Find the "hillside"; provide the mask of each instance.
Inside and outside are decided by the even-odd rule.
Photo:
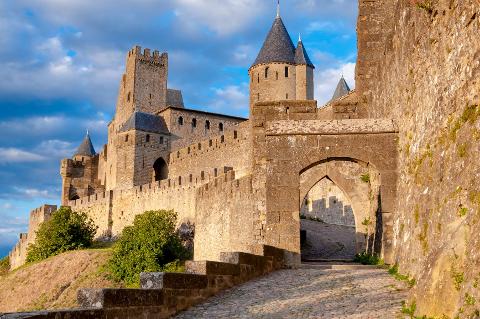
[[[33,310],[68,308],[76,306],[76,293],[79,288],[118,287],[120,285],[110,281],[100,269],[104,266],[111,254],[111,250],[83,250],[81,251],[67,252],[40,262],[22,267],[0,278],[0,312],[28,311]]]

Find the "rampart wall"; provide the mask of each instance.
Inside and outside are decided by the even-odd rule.
[[[36,238],[36,232],[38,231],[40,224],[46,221],[50,218],[51,214],[57,210],[57,206],[53,205],[44,205],[31,211],[29,221],[28,233],[20,233],[19,240],[15,246],[9,254],[11,269],[15,269],[19,267],[25,263],[27,255],[28,246],[34,242]]]
[[[132,224],[135,216],[149,210],[170,209],[174,210],[178,215],[178,223],[184,223],[188,221],[195,222],[195,192],[198,187],[213,180],[218,176],[232,170],[228,167],[218,167],[193,174],[189,174],[143,185],[137,186],[127,190],[116,190],[93,195],[67,203],[74,211],[85,212],[92,219],[99,228],[97,232],[97,238],[101,238],[119,235],[124,227]]]
[[[236,128],[226,131],[221,135],[210,138],[177,150],[170,155],[169,168],[169,172],[174,176],[189,175],[192,170],[199,171],[209,171],[217,167],[232,167],[239,178],[250,173],[251,163],[251,149],[250,120],[238,125]]]
[[[211,260],[220,261],[220,253],[226,251],[238,251],[254,253],[256,240],[254,230],[254,208],[252,182],[252,176],[250,175],[237,179],[234,171],[230,171],[197,189],[196,194],[195,216],[196,226],[194,260]]]
[[[480,26],[480,6],[478,0],[391,1],[393,9],[389,12],[377,8],[376,1],[360,1],[359,48],[369,47],[373,40],[366,35],[373,33],[375,29],[388,32],[387,24],[377,24],[390,18],[395,31],[377,43],[378,55],[375,77],[369,79],[369,112],[372,117],[387,117],[395,119],[399,125],[399,154],[398,213],[394,221],[395,255],[400,271],[416,279],[416,284],[410,297],[410,302],[416,301],[417,309],[416,316],[439,317],[476,317],[475,300],[480,300],[480,290],[475,288],[479,279],[480,259],[479,255],[480,209],[479,150],[480,132],[480,44],[478,37]],[[359,51],[359,63],[369,57],[366,52]]]

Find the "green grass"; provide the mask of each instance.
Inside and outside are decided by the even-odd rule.
[[[360,177],[361,181],[365,183],[370,183],[371,179],[370,178],[370,174],[366,173],[367,174],[362,174]]]

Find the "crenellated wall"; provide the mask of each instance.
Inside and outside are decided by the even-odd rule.
[[[15,246],[9,254],[10,261],[10,265],[12,270],[17,268],[24,264],[26,260],[28,246],[34,242],[36,238],[36,234],[41,224],[49,219],[53,212],[57,210],[57,205],[44,205],[31,211],[29,221],[28,233],[21,233],[19,236],[19,240]]]

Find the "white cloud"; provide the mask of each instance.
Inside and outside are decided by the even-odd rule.
[[[330,101],[335,91],[337,85],[343,73],[344,77],[351,89],[354,89],[355,85],[355,63],[345,63],[336,68],[332,68],[320,70],[317,69],[315,73],[315,98],[318,102],[318,105],[321,106]]]
[[[183,25],[191,29],[195,29],[198,23],[204,24],[210,29],[222,36],[238,32],[251,24],[258,16],[262,14],[267,7],[265,1],[251,0],[211,0],[207,1],[191,0],[173,0],[177,7],[176,14]]]
[[[57,194],[53,194],[51,193],[47,190],[41,190],[34,188],[26,188],[14,187],[14,190],[20,195],[24,198],[34,199],[39,198],[58,199],[58,198]]]
[[[69,142],[58,140],[47,140],[41,142],[35,149],[35,153],[42,154],[51,158],[64,158],[71,157],[75,150],[75,146],[74,146]]]
[[[215,99],[212,107],[219,111],[224,112],[228,114],[233,110],[235,113],[239,113],[240,110],[248,114],[249,104],[249,87],[248,83],[242,83],[240,86],[234,85],[227,86],[223,88],[215,88]]]
[[[32,162],[43,161],[47,159],[43,156],[16,148],[0,148],[0,164],[9,163]]]

